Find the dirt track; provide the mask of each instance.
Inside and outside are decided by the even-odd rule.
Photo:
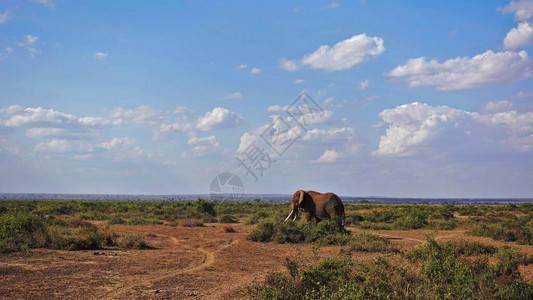
[[[0,297],[17,299],[24,298],[49,298],[132,299],[239,299],[247,297],[245,287],[253,283],[256,278],[262,278],[268,271],[284,269],[283,265],[287,257],[305,264],[321,258],[339,255],[339,246],[323,247],[314,252],[311,245],[283,245],[272,243],[257,243],[246,240],[244,236],[252,230],[254,226],[232,224],[237,233],[226,233],[220,231],[221,224],[207,224],[206,227],[172,227],[160,225],[150,226],[136,226],[116,225],[111,228],[117,233],[141,233],[147,235],[147,241],[156,249],[136,250],[62,251],[42,249],[33,250],[27,254],[13,254],[0,256]],[[364,230],[390,238],[397,246],[410,248],[424,241],[425,234],[434,231],[376,231]],[[443,241],[462,238],[500,245],[506,244],[516,246],[529,253],[533,253],[533,247],[517,245],[513,243],[496,242],[490,239],[466,236],[462,230],[440,231],[436,236],[436,240]],[[523,275],[530,281],[533,277],[532,267],[522,268]],[[363,260],[379,254],[359,253],[355,258]],[[353,233],[363,231],[352,228]]]

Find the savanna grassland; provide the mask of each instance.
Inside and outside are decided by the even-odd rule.
[[[0,294],[2,298],[71,298],[232,299],[533,299],[533,204],[482,205],[456,204],[346,204],[346,230],[339,231],[330,221],[311,226],[301,221],[282,223],[288,212],[288,203],[219,203],[203,200],[184,202],[42,201],[0,200]]]

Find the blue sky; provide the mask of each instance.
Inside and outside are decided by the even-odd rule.
[[[533,1],[229,1],[88,1],[50,0],[16,1],[4,0],[0,6],[0,192],[169,194],[208,193],[211,180],[223,171],[237,174],[244,182],[246,193],[291,193],[301,188],[357,196],[436,197],[533,197],[533,60],[530,56],[533,44]],[[290,147],[280,155],[260,137],[265,130],[275,133],[276,141]],[[303,90],[318,104],[314,109],[301,101],[290,107]],[[252,150],[261,150],[260,160],[253,160]],[[249,160],[240,167],[237,158]]]

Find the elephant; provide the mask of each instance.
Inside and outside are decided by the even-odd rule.
[[[340,198],[335,193],[321,193],[314,191],[306,191],[300,190],[295,192],[292,198],[291,203],[290,212],[284,223],[292,217],[295,221],[300,207],[306,212],[305,217],[306,223],[311,222],[315,225],[322,220],[331,220],[335,221],[340,229],[344,227],[345,223],[345,213],[344,206]]]

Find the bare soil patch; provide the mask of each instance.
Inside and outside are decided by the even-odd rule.
[[[206,224],[202,227],[191,227],[156,225],[113,225],[112,230],[118,234],[135,233],[145,234],[147,242],[155,249],[134,250],[108,249],[104,250],[68,251],[37,249],[25,254],[17,253],[0,256],[0,294],[2,298],[25,299],[31,298],[150,299],[247,299],[246,287],[273,270],[283,270],[287,258],[306,264],[327,257],[338,256],[340,247],[332,246],[317,248],[309,244],[283,244],[250,242],[245,237],[255,226],[238,223],[230,225],[236,232],[225,232],[222,228],[226,224]],[[426,234],[433,234],[438,242],[463,239],[501,246],[507,245],[519,248],[525,252],[533,254],[533,246],[525,246],[514,243],[497,241],[487,238],[465,235],[464,230],[441,231],[421,230],[404,231],[394,230],[382,230],[378,231],[349,228],[353,233],[369,232],[386,237],[401,248],[409,249],[423,242]],[[533,266],[523,266],[519,269],[527,280],[533,281]],[[366,260],[384,253],[361,253],[354,254],[355,260]]]

